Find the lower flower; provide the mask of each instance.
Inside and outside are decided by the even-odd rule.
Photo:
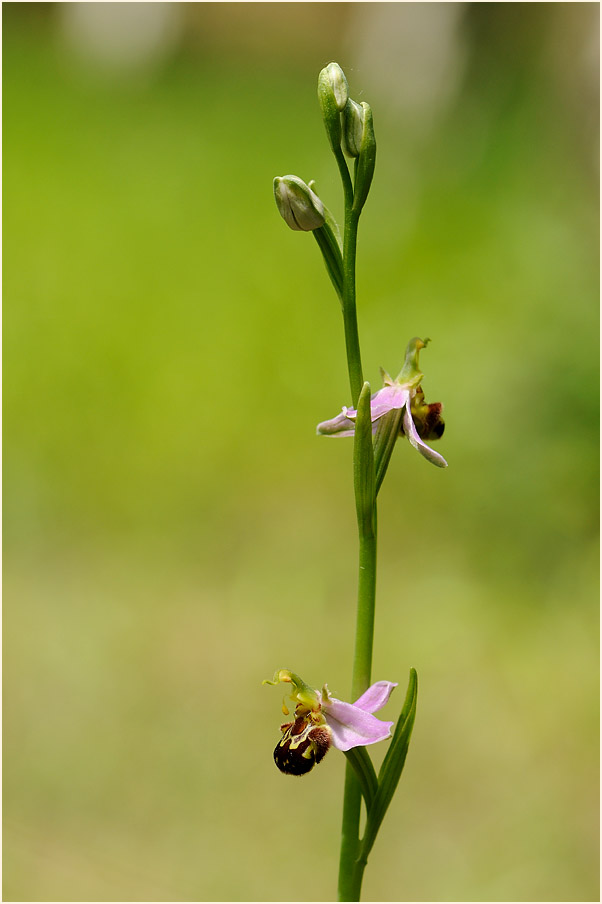
[[[284,668],[276,672],[272,680],[264,680],[264,684],[274,685],[286,683],[291,685],[291,692],[284,696],[290,698],[295,706],[295,721],[281,724],[282,737],[274,751],[274,759],[279,769],[286,774],[299,775],[305,774],[321,761],[332,745],[343,752],[358,746],[367,746],[390,737],[393,723],[380,720],[372,715],[386,704],[396,683],[385,681],[376,682],[353,704],[341,701],[331,696],[326,683],[320,692],[306,684],[294,673]],[[283,714],[288,715],[289,711],[283,701]]]

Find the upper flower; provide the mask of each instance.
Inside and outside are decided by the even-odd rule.
[[[390,737],[393,722],[385,722],[372,715],[386,704],[392,691],[396,684],[388,681],[377,681],[353,704],[341,701],[331,696],[326,683],[321,692],[305,684],[300,677],[285,668],[275,672],[273,680],[267,680],[262,683],[273,685],[283,682],[292,685],[291,693],[287,695],[295,705],[295,721],[281,725],[283,736],[274,750],[274,758],[278,767],[285,773],[300,775],[310,771],[325,755],[331,745],[342,751],[346,751],[358,746],[366,746]],[[283,702],[283,714],[288,715],[289,711]]]
[[[408,344],[404,366],[395,381],[385,371],[381,371],[383,377],[384,387],[371,397],[371,417],[374,434],[380,420],[391,412],[397,412],[401,414],[399,429],[409,440],[413,447],[434,464],[442,468],[447,467],[447,463],[443,457],[428,446],[424,439],[434,440],[440,438],[444,431],[444,423],[441,417],[442,403],[425,404],[424,395],[420,385],[423,375],[418,368],[418,355],[420,350],[425,347],[428,341],[415,338]],[[342,413],[330,420],[320,423],[317,428],[318,434],[333,436],[354,436],[357,409],[343,407]]]

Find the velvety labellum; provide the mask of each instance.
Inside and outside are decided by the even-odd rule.
[[[280,726],[284,733],[274,751],[274,760],[279,769],[285,774],[298,775],[303,775],[309,772],[326,754],[331,744],[331,730],[326,724],[317,724],[305,717],[300,717],[293,722]]]

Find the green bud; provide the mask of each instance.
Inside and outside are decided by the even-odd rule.
[[[279,212],[290,228],[296,231],[312,231],[324,225],[325,221],[324,207],[320,199],[305,182],[293,175],[289,175],[282,177],[275,177],[274,182],[274,195]]]
[[[375,167],[376,153],[376,143],[374,133],[371,107],[363,101],[361,105],[363,113],[363,128],[359,156],[357,163],[354,190],[354,197],[353,208],[356,213],[360,212],[364,205],[369,191]]]
[[[343,71],[339,65],[335,62],[331,62],[321,72],[319,78],[329,85],[335,100],[336,105],[339,112],[343,112],[345,108],[348,98],[348,84]]]
[[[349,98],[343,116],[343,150],[348,157],[354,158],[359,157],[364,129],[364,111],[362,106]]]
[[[341,139],[341,128],[340,113],[345,109],[348,97],[348,85],[344,74],[338,63],[332,62],[320,72],[318,80],[318,97],[326,129],[331,146],[336,151],[340,147]]]

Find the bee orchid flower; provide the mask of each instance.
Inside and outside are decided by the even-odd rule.
[[[447,461],[424,441],[435,440],[442,436],[445,426],[441,416],[442,407],[441,403],[426,404],[424,400],[424,393],[420,385],[423,375],[418,368],[418,355],[420,350],[425,347],[429,340],[414,338],[408,344],[404,366],[395,381],[385,371],[381,370],[384,386],[371,397],[371,417],[374,433],[376,433],[379,423],[392,413],[397,412],[399,433],[406,436],[413,447],[432,463],[441,468],[447,467]],[[320,423],[317,428],[318,435],[345,437],[354,435],[357,412],[355,408],[343,407],[342,412],[333,419]]]
[[[359,746],[367,746],[390,737],[393,723],[376,718],[373,714],[386,704],[392,691],[398,684],[386,681],[377,681],[353,704],[341,701],[331,696],[326,683],[320,692],[304,683],[300,677],[286,668],[275,672],[273,680],[264,680],[264,684],[274,685],[286,683],[291,685],[291,691],[284,699],[290,698],[295,705],[294,721],[281,725],[282,737],[274,751],[274,759],[279,769],[286,774],[300,775],[305,774],[321,761],[332,745],[343,752]],[[283,700],[282,712],[289,716],[289,711]]]

